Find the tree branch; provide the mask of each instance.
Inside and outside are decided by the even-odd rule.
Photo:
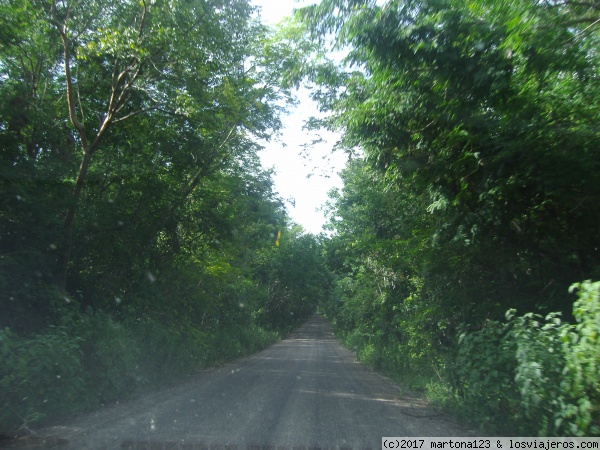
[[[142,14],[140,21],[140,25],[138,29],[138,32],[140,39],[142,36],[145,23],[145,19],[147,14],[148,8],[146,3],[145,0],[142,0],[143,9]]]
[[[122,121],[126,120],[134,116],[147,112],[160,109],[157,107],[159,106],[154,106],[132,112],[122,117],[113,119],[113,123],[118,123]]]
[[[600,18],[595,18],[589,17],[591,18],[581,18],[569,21],[564,23],[565,26],[569,26],[581,24],[586,23],[591,23],[591,25],[586,28],[586,30],[591,26],[592,26],[597,23],[600,22]]]
[[[70,65],[71,59],[70,47],[71,43],[67,33],[66,19],[61,25],[56,16],[56,10],[55,3],[53,0],[52,5],[52,12],[55,25],[63,43],[64,67],[66,82],[66,91],[68,107],[69,119],[78,132],[83,145],[84,152],[86,152],[88,148],[88,144],[84,126],[79,120],[77,116],[74,95],[74,89]]]
[[[588,26],[579,33],[582,34],[584,33],[592,27],[597,24],[600,23],[600,18],[598,18]]]

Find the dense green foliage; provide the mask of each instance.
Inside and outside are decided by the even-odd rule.
[[[47,418],[55,419],[61,415],[102,406],[178,380],[184,375],[263,348],[277,339],[278,335],[254,324],[221,326],[212,331],[198,326],[172,327],[150,318],[117,320],[102,311],[83,315],[63,321],[65,325],[50,328],[44,332],[27,338],[16,336],[9,328],[0,332],[2,367],[0,374],[0,400],[3,406],[0,420],[3,432],[14,431]]]
[[[260,167],[258,139],[268,139],[280,129],[279,116],[291,100],[290,80],[283,79],[281,67],[296,57],[295,50],[252,17],[253,9],[246,0],[150,1],[93,0],[87,1],[8,0],[0,4],[0,284],[0,434],[46,417],[92,408],[159,385],[199,369],[264,347],[313,312],[328,280],[316,238],[301,233],[288,221],[283,204],[273,190],[271,174]]]
[[[326,309],[347,343],[367,362],[427,388],[431,396],[456,407],[488,428],[488,432],[559,434],[599,434],[598,383],[600,376],[596,349],[583,353],[578,343],[598,341],[597,286],[584,285],[582,296],[573,311],[574,295],[568,292],[572,283],[600,277],[600,155],[599,8],[596,2],[475,0],[326,0],[298,12],[310,38],[324,46],[331,42],[347,55],[340,66],[316,63],[304,68],[315,98],[329,115],[311,125],[323,125],[343,133],[338,146],[348,152],[352,160],[343,173],[344,189],[332,193],[330,212],[333,237],[327,244],[328,262],[336,281]],[[555,322],[561,312],[572,325]],[[545,326],[538,316],[549,317]]]
[[[265,346],[300,322],[319,305],[360,358],[427,391],[431,397],[480,424],[488,433],[598,435],[600,431],[600,284],[582,280],[600,279],[600,82],[600,8],[596,3],[565,0],[327,0],[299,11],[298,20],[276,34],[253,19],[248,0],[140,1],[7,0],[0,3],[0,332],[0,433],[53,416],[96,407]],[[280,129],[279,115],[301,81],[309,82],[325,116],[307,124],[343,132],[338,147],[349,153],[343,189],[331,193],[329,239],[307,235],[289,221],[267,171],[259,167],[257,139],[268,139]],[[317,58],[331,41],[347,55],[340,65]]]
[[[261,312],[266,328],[284,329],[297,324],[313,312],[319,304],[324,302],[328,295],[328,289],[330,281],[324,259],[321,250],[321,240],[311,235],[302,234],[301,229],[294,227],[281,238],[281,251],[271,258],[271,281],[268,299]]]
[[[465,406],[485,420],[487,427],[507,433],[516,430],[522,435],[534,430],[543,435],[598,435],[600,430],[598,426],[600,391],[598,373],[600,361],[600,283],[585,283],[572,286],[580,291],[579,298],[574,305],[576,325],[562,323],[557,313],[551,313],[544,317],[530,313],[520,316],[515,316],[515,310],[508,310],[505,322],[489,321],[482,330],[461,335],[454,371],[460,380],[460,394]]]

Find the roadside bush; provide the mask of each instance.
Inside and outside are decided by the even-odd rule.
[[[504,323],[489,321],[482,330],[461,334],[455,368],[458,382],[456,386],[464,410],[489,432],[553,435],[598,435],[600,431],[599,383],[600,375],[600,283],[585,282],[573,286],[571,290],[577,290],[579,297],[574,306],[575,325],[561,322],[558,313],[551,313],[545,317],[530,313],[518,317],[515,310],[508,310]]]
[[[138,361],[142,382],[155,386],[160,385],[181,375],[206,366],[211,359],[210,336],[206,333],[189,325],[181,325],[178,330],[168,328],[164,325],[154,320],[147,318],[126,321],[126,326],[130,329],[140,353],[140,357]]]
[[[566,363],[562,372],[561,391],[558,401],[559,408],[555,417],[554,427],[569,434],[582,436],[591,435],[600,436],[600,281],[595,283],[588,281],[572,286],[570,291],[578,291],[579,300],[574,303],[573,314],[576,321],[576,325],[564,329],[561,336]]]
[[[20,338],[9,329],[0,330],[0,433],[24,427],[45,417],[77,411],[85,408],[85,403],[81,401],[86,388],[83,367],[83,355],[81,349],[82,338],[71,336],[65,327],[53,327],[43,334],[39,334],[27,339]]]
[[[72,325],[72,332],[80,339],[83,358],[83,372],[88,389],[87,399],[90,406],[96,406],[103,403],[109,402],[138,391],[140,387],[140,382],[144,382],[139,365],[142,358],[142,349],[132,330],[124,324],[118,322],[105,312],[90,312],[79,316]]]
[[[503,417],[513,413],[511,409],[514,403],[511,399],[516,390],[514,382],[514,372],[516,364],[514,357],[515,352],[514,345],[506,339],[504,325],[495,321],[489,321],[482,330],[460,336],[456,368],[459,382],[457,388],[471,415],[482,419],[484,427],[489,427],[496,423],[504,423]]]
[[[488,320],[478,331],[462,330],[456,344],[445,347],[435,340],[435,327],[427,328],[432,312],[426,304],[422,309],[409,308],[414,303],[405,302],[397,329],[396,341],[382,339],[373,325],[375,319],[364,311],[351,317],[346,306],[332,308],[337,332],[347,347],[353,350],[357,358],[415,389],[424,388],[429,398],[477,424],[486,434],[560,436],[565,435],[600,436],[600,283],[587,281],[570,287],[579,296],[573,306],[574,325],[562,321],[559,313],[549,313],[545,317],[531,312],[519,316],[514,308],[507,312],[503,321]]]
[[[255,352],[269,345],[277,340],[279,335],[276,331],[266,330],[256,325],[252,325],[245,328],[232,326],[216,330],[212,338],[212,343],[211,348],[213,352],[213,359],[210,364],[218,364],[242,356]]]
[[[237,337],[245,354],[249,354],[261,350],[276,341],[279,337],[278,333],[273,331],[269,331],[254,324],[247,327],[239,328],[237,335]]]
[[[20,337],[8,328],[0,331],[0,434],[12,432],[39,422],[48,417],[56,418],[66,414],[99,407],[104,404],[131,396],[176,380],[201,368],[217,364],[260,350],[277,340],[278,334],[251,324],[241,327],[223,327],[205,331],[183,322],[176,330],[151,319],[125,319],[119,322],[107,313],[90,311],[86,313],[65,312],[61,327],[51,327],[44,333],[28,338]]]

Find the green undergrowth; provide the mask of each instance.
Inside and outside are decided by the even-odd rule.
[[[268,331],[250,322],[244,326],[226,325],[203,330],[188,324],[175,329],[150,319],[126,319],[118,320],[106,313],[89,311],[68,317],[60,326],[50,327],[42,333],[27,337],[20,336],[9,329],[0,330],[0,434],[14,433],[25,427],[39,426],[50,419],[55,420],[73,413],[94,409],[125,398],[129,398],[179,380],[192,373],[261,350],[277,340],[280,335],[275,331]]]
[[[424,394],[428,389],[432,381],[432,373],[428,371],[412,370],[405,365],[400,350],[392,346],[380,346],[370,341],[368,336],[356,330],[348,332],[340,329],[339,327],[334,327],[336,337],[341,341],[343,345],[353,352],[356,359],[400,384],[403,388],[411,392],[419,394]]]
[[[559,313],[550,313],[545,316],[529,313],[518,315],[516,310],[508,310],[504,321],[488,321],[483,328],[475,330],[464,329],[451,348],[445,352],[426,352],[411,355],[410,347],[400,342],[385,342],[375,334],[356,329],[347,331],[337,326],[337,334],[347,347],[352,349],[358,359],[400,382],[406,387],[423,393],[435,404],[473,426],[485,435],[600,436],[600,282],[594,283],[588,281],[571,286],[571,291],[579,295],[573,306],[574,324],[562,320]],[[423,348],[428,346],[424,339]]]

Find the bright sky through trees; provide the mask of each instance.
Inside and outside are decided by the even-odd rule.
[[[336,140],[336,135],[328,133],[319,133],[325,142],[312,146],[305,152],[302,145],[316,138],[316,134],[302,129],[305,120],[317,111],[307,92],[303,90],[298,92],[300,104],[283,118],[284,126],[280,140],[263,144],[267,147],[260,155],[263,166],[267,168],[274,167],[276,172],[274,176],[275,188],[286,201],[289,214],[294,221],[302,225],[310,233],[321,233],[325,219],[320,207],[327,199],[327,192],[334,187],[341,187],[342,183],[337,173],[345,164],[345,154],[338,152],[331,155],[331,149]],[[262,7],[261,16],[264,23],[274,25],[294,9],[312,3],[307,1],[281,0],[252,0],[253,4]]]

